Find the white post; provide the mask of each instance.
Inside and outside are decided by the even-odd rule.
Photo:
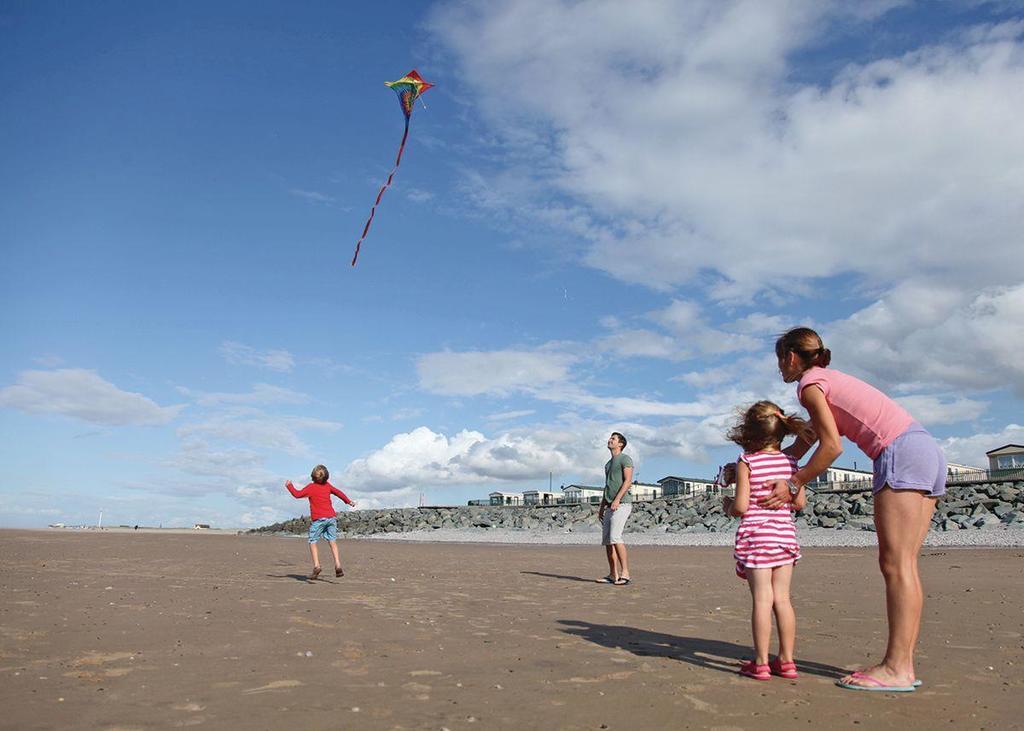
[[[98,525],[97,526],[100,530],[102,527],[102,517],[103,513],[102,508],[99,513]]]

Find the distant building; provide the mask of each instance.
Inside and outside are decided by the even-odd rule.
[[[633,483],[629,492],[635,500],[642,501],[656,499],[663,496],[663,487],[659,484]]]
[[[1008,444],[985,453],[989,461],[989,468],[993,475],[997,477],[999,473],[1014,470],[1024,469],[1024,445],[1012,444]]]
[[[947,465],[947,476],[967,479],[974,477],[984,478],[985,474],[985,470],[983,468],[949,462]]]
[[[540,490],[532,490],[523,492],[523,501],[525,505],[553,505],[557,504],[557,494],[553,492]]]
[[[674,476],[667,476],[657,481],[662,490],[662,497],[682,497],[714,493],[714,483],[711,479]]]
[[[604,491],[603,487],[579,485],[568,485],[561,488],[563,492],[563,502],[567,504],[578,504],[583,503],[600,504]]]
[[[196,523],[193,527],[194,530],[209,529],[211,528],[210,524]],[[127,527],[129,526],[124,526]]]
[[[500,506],[523,505],[523,495],[518,493],[513,493],[496,491],[489,493],[490,505],[495,506]]]
[[[873,472],[849,468],[834,467],[828,467],[826,471],[808,483],[812,488],[816,485],[823,485],[827,483],[852,483],[867,482],[873,480]]]

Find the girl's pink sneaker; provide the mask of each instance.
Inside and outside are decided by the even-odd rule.
[[[770,667],[766,664],[758,665],[755,661],[751,660],[741,666],[738,674],[758,680],[766,681],[771,679],[771,675]]]
[[[789,679],[795,679],[799,677],[795,662],[782,662],[777,658],[769,663],[770,672],[775,675]]]

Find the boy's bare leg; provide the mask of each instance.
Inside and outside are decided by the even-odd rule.
[[[309,546],[313,564],[313,576],[315,577],[320,571],[320,561],[319,561],[317,545],[316,543],[310,543]]]
[[[333,556],[335,566],[336,570],[336,574],[342,570],[338,547],[336,541],[329,541],[329,543]]]

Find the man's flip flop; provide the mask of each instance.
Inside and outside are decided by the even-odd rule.
[[[917,686],[913,685],[907,686],[892,686],[886,685],[881,681],[874,677],[858,671],[851,674],[852,678],[868,683],[867,685],[861,685],[850,683],[846,683],[841,680],[836,681],[837,686],[845,689],[872,692],[914,692]]]
[[[627,577],[620,577],[619,579],[613,582],[617,586],[627,586],[631,584],[631,579]]]
[[[607,576],[597,580],[597,583],[614,584],[618,581],[611,576]]]

